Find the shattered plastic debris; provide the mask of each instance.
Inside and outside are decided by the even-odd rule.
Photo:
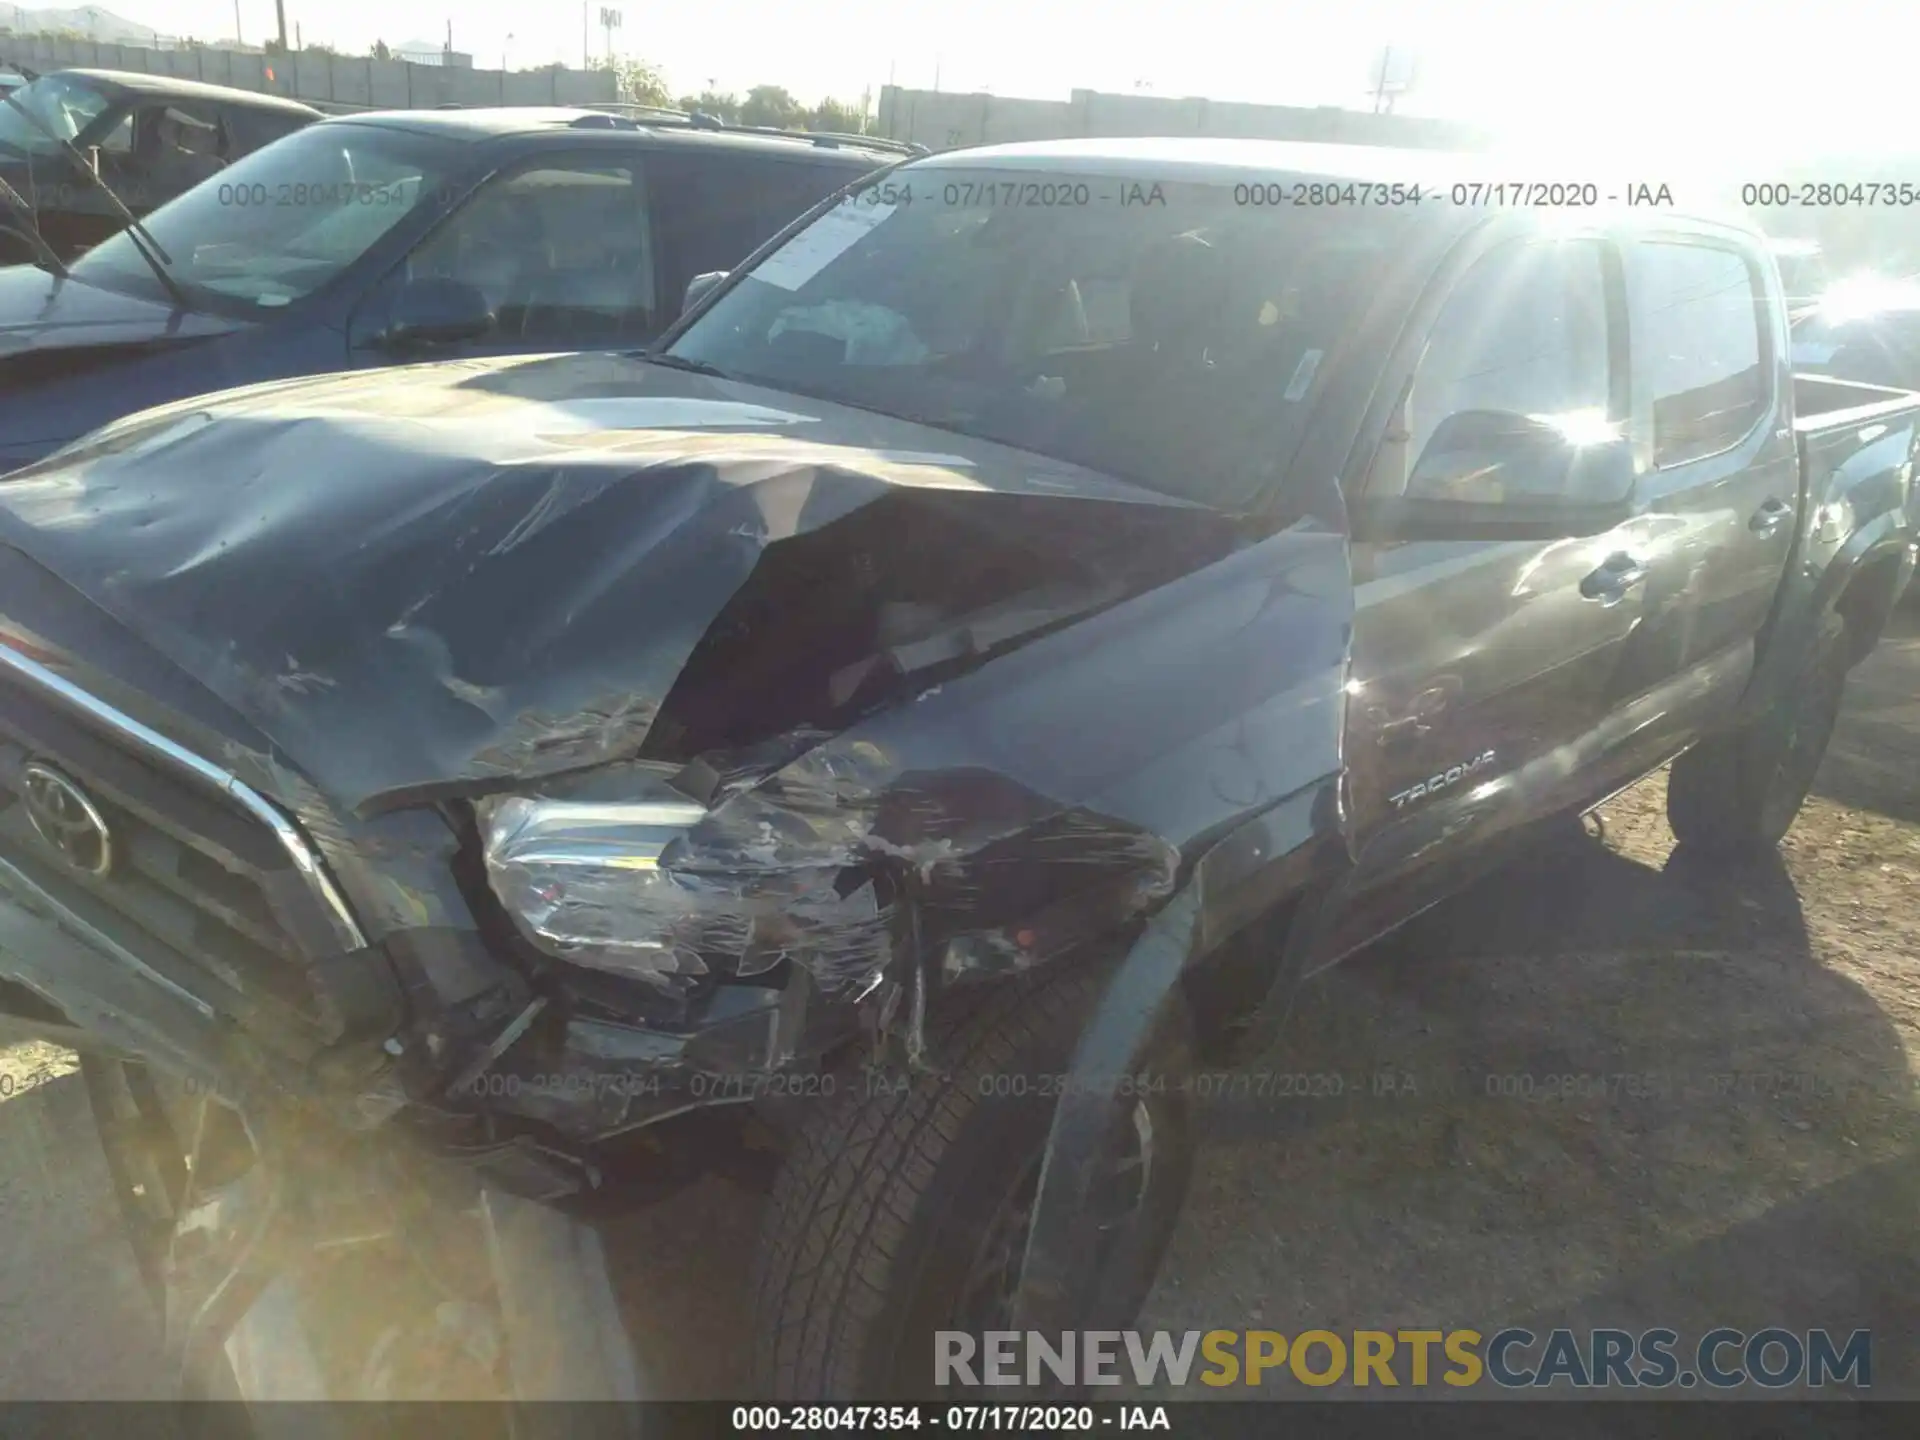
[[[669,994],[684,994],[713,974],[753,977],[788,959],[807,969],[825,992],[843,997],[870,991],[898,955],[902,904],[920,904],[921,938],[945,973],[1026,968],[1110,928],[1171,893],[1177,857],[1171,844],[1098,817],[1060,814],[1057,804],[970,778],[958,785],[909,784],[879,746],[858,739],[819,745],[760,783],[704,809],[664,782],[660,770],[637,765],[545,787],[544,798],[514,797],[480,801],[486,861],[496,892],[536,944],[567,960],[645,981]],[[1006,896],[1023,919],[1011,927],[1000,919]],[[623,794],[610,803],[585,796]]]

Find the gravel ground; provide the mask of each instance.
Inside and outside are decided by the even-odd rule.
[[[1288,1105],[1222,1101],[1207,1108],[1196,1184],[1141,1328],[1473,1328],[1577,1326],[1872,1329],[1876,1393],[1920,1393],[1919,1151],[1913,1054],[1920,1016],[1920,626],[1913,606],[1850,684],[1847,711],[1813,800],[1773,865],[1731,880],[1696,876],[1671,857],[1658,776],[1607,806],[1605,835],[1498,876],[1314,984],[1281,1042],[1250,1071],[1339,1077],[1342,1095]],[[71,1058],[44,1046],[0,1050],[0,1399],[164,1395],[150,1319],[106,1189],[106,1175]],[[738,1393],[747,1246],[757,1201],[712,1180],[623,1225],[616,1237],[633,1327],[655,1392],[686,1397]]]

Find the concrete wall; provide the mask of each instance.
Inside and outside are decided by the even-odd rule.
[[[907,89],[887,85],[881,92],[877,130],[883,136],[925,144],[933,149],[1078,136],[1198,135],[1405,146],[1414,148],[1477,149],[1486,146],[1487,138],[1471,128],[1451,122],[1323,107],[1303,108],[1075,90],[1065,102]]]
[[[142,47],[31,37],[5,41],[0,51],[33,69],[92,68],[166,74],[288,96],[308,102],[360,108],[430,108],[447,103],[469,106],[605,103],[618,100],[616,76],[606,71],[554,70],[507,72],[424,65],[403,61],[341,56],[310,50],[275,56],[209,47],[163,50]]]

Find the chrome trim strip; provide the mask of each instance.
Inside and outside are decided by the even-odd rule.
[[[0,643],[0,666],[52,693],[131,740],[147,752],[195,775],[226,795],[272,830],[310,890],[321,902],[347,950],[365,949],[367,941],[350,908],[304,836],[272,803],[232,774],[125,714],[32,659]]]

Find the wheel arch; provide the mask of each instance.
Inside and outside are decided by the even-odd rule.
[[[1252,959],[1241,979],[1252,1001],[1229,1018],[1246,1022],[1243,1042],[1250,1051],[1270,1041],[1339,891],[1338,878],[1350,870],[1339,774],[1335,772],[1265,810],[1213,845],[1195,864],[1185,883],[1149,921],[1110,973],[1076,1047],[1052,1121],[1027,1243],[1018,1310],[1019,1325],[1046,1331],[1078,1329],[1089,1300],[1082,1251],[1091,1239],[1079,1223],[1097,1180],[1097,1159],[1111,1112],[1109,1078],[1124,1074],[1206,974],[1209,963],[1231,962],[1239,945]],[[1263,941],[1274,945],[1269,959],[1257,950]]]
[[[1912,550],[1894,537],[1866,553],[1842,578],[1842,586],[1832,604],[1846,625],[1849,666],[1860,663],[1874,649],[1885,630],[1913,572]]]

